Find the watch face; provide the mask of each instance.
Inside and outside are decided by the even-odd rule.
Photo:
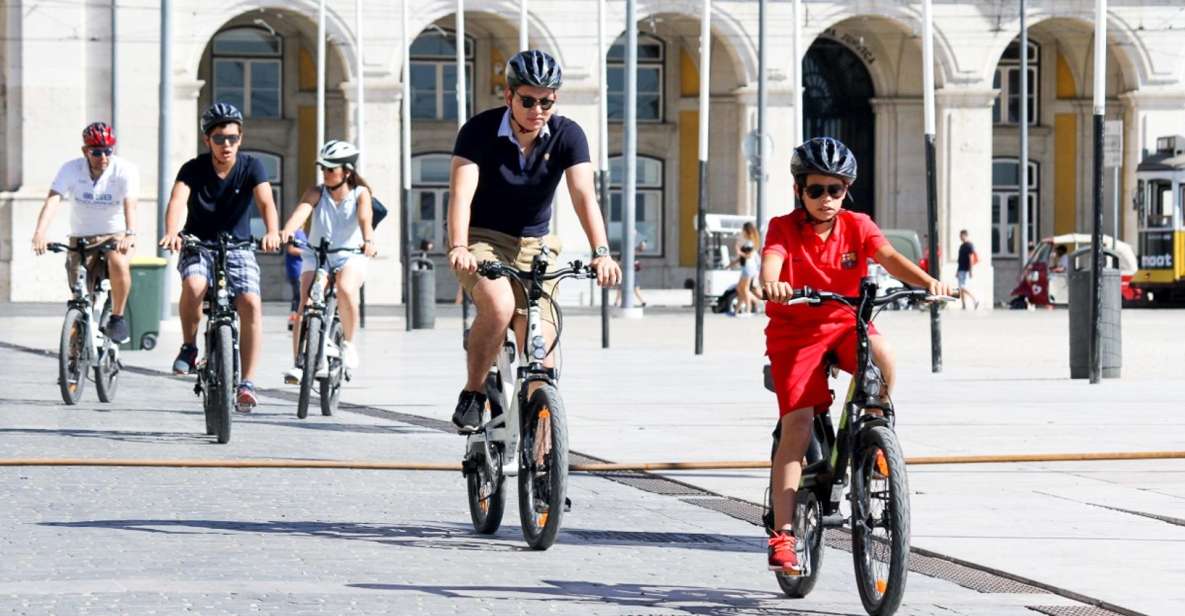
[[[595,249],[594,254],[597,257],[607,256],[609,253],[608,247],[604,246],[600,246]]]

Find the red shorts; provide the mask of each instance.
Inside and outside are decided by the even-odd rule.
[[[816,415],[827,412],[833,400],[828,385],[828,375],[825,370],[825,356],[830,352],[835,354],[839,368],[851,374],[856,368],[856,333],[854,323],[847,327],[837,328],[833,331],[811,339],[808,344],[789,348],[783,347],[770,353],[771,373],[778,401],[779,417],[796,410],[813,407]],[[870,335],[878,334],[874,326],[869,326]]]

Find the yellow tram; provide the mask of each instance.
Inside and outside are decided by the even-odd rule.
[[[1137,167],[1137,189],[1135,201],[1138,225],[1138,246],[1139,268],[1130,282],[1148,302],[1163,303],[1185,300],[1185,220],[1182,215],[1185,204],[1185,136],[1158,137],[1156,152],[1145,158]]]

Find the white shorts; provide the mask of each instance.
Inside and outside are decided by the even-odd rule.
[[[346,254],[333,254],[329,256],[328,262],[329,272],[336,272],[349,264],[352,270],[359,273],[364,279],[369,258],[364,255],[344,253]],[[307,272],[312,272],[316,270],[316,257],[306,254],[302,256],[302,275]]]

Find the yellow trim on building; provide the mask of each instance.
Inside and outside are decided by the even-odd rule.
[[[682,171],[679,175],[679,265],[693,268],[696,264],[698,245],[696,232],[694,232],[696,215],[698,211],[698,111],[680,111],[679,116],[679,167]]]
[[[316,156],[319,145],[315,143],[316,137],[316,108],[312,106],[299,106],[297,116],[298,140],[298,154],[297,159],[299,184],[294,194],[299,198],[303,191],[312,186],[317,182],[315,167]]]
[[[1064,113],[1055,115],[1054,132],[1055,142],[1054,165],[1054,234],[1058,235],[1075,232],[1076,223],[1077,183],[1077,115],[1072,113]]]
[[[698,68],[688,52],[686,48],[681,48],[681,73],[680,90],[681,96],[688,97],[698,96],[699,88],[699,73]]]
[[[1056,96],[1060,99],[1070,99],[1076,97],[1076,86],[1073,75],[1064,56],[1059,51],[1057,54],[1057,77]]]
[[[316,65],[311,53],[306,49],[301,46],[298,56],[298,65],[299,89],[303,91],[316,91],[317,78]]]

